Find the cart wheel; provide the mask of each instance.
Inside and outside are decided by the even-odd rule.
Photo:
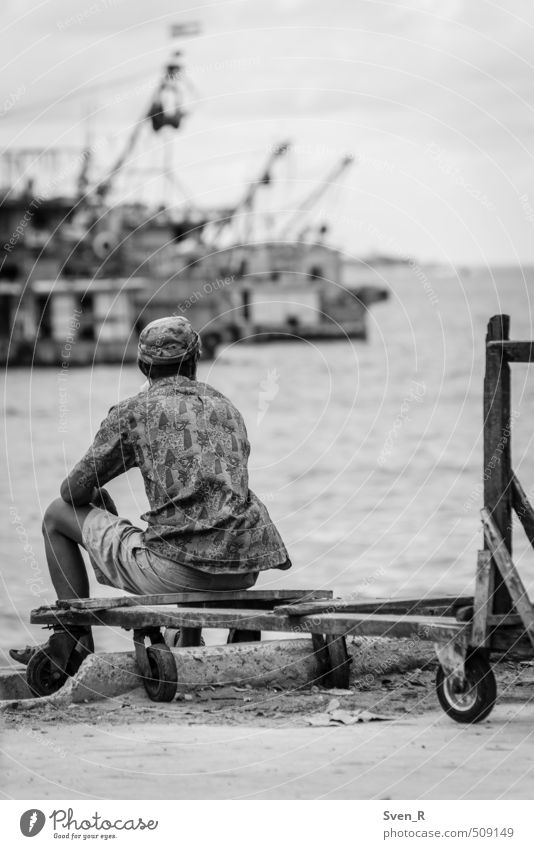
[[[42,648],[35,652],[31,657],[26,668],[26,679],[29,687],[33,694],[38,697],[42,697],[51,695],[59,690],[69,677],[67,671],[63,670],[50,658],[46,649]]]
[[[150,699],[154,701],[163,702],[168,702],[173,700],[176,694],[177,688],[177,672],[174,658],[168,646],[162,644],[150,645],[146,650],[147,659],[150,668],[151,676],[143,678],[145,689]]]
[[[461,723],[475,723],[481,721],[489,715],[495,704],[497,692],[495,677],[488,661],[480,653],[476,652],[467,656],[465,663],[465,672],[466,684],[464,688],[460,688],[451,682],[441,666],[438,667],[436,682],[437,696],[443,710],[455,721]]]
[[[164,637],[165,643],[171,648],[177,646],[180,635],[180,629],[176,629],[167,627],[165,628]]]
[[[199,646],[203,647],[206,645],[204,639],[201,635],[198,640],[184,640],[184,636],[183,629],[179,629],[165,628],[165,642],[170,648],[177,647],[192,647]],[[193,631],[200,630],[198,629],[187,629]]]
[[[339,636],[327,635],[325,639],[329,660],[328,684],[330,688],[349,689],[350,685],[350,665],[352,660],[347,651],[345,636]]]

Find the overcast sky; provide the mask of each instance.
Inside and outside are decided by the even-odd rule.
[[[195,20],[203,26],[201,35],[183,42],[192,88],[189,98],[190,115],[176,139],[175,154],[180,179],[203,204],[229,203],[239,196],[244,180],[258,171],[272,144],[288,136],[295,144],[294,154],[279,166],[277,188],[261,202],[273,212],[310,188],[348,151],[359,159],[340,189],[332,190],[322,203],[335,220],[332,239],[356,255],[371,251],[404,252],[426,259],[481,263],[534,262],[534,68],[532,56],[534,8],[529,2],[472,0],[412,0],[406,3],[369,0],[223,0],[193,7],[179,0],[3,0],[1,29],[0,142],[3,147],[82,144],[91,110],[93,137],[102,140],[100,156],[109,156],[145,107],[150,90],[169,52],[169,24]],[[150,144],[155,163],[160,153],[147,138],[145,148]]]

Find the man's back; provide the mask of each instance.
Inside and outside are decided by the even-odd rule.
[[[264,506],[249,489],[247,464],[250,448],[242,416],[227,398],[208,385],[180,376],[159,378],[147,389],[111,409],[91,448],[78,466],[96,466],[101,485],[123,471],[138,466],[142,474],[150,509],[142,518],[149,524],[144,536],[146,547],[177,562],[211,572],[253,571],[284,566],[288,560],[285,547]]]

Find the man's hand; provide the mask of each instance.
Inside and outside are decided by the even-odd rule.
[[[105,510],[113,514],[118,516],[118,510],[109,492],[104,488],[96,488],[96,486],[91,497],[91,502],[92,506]]]

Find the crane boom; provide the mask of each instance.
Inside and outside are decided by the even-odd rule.
[[[286,238],[292,229],[307,212],[309,212],[328,190],[332,184],[342,176],[354,162],[354,157],[351,153],[341,159],[330,171],[327,175],[309,194],[305,196],[284,226],[283,231],[283,237]]]
[[[250,183],[244,195],[236,205],[229,211],[227,215],[216,223],[213,238],[217,238],[232,222],[237,214],[243,209],[250,209],[252,205],[257,192],[262,185],[269,185],[271,181],[271,168],[276,160],[287,153],[290,149],[291,145],[291,141],[285,141],[276,145],[271,152],[258,178]]]
[[[111,189],[114,179],[122,169],[128,160],[132,153],[139,137],[148,113],[145,112],[140,120],[135,123],[126,143],[116,160],[107,174],[98,184],[94,189],[94,193],[101,201],[105,200]]]

